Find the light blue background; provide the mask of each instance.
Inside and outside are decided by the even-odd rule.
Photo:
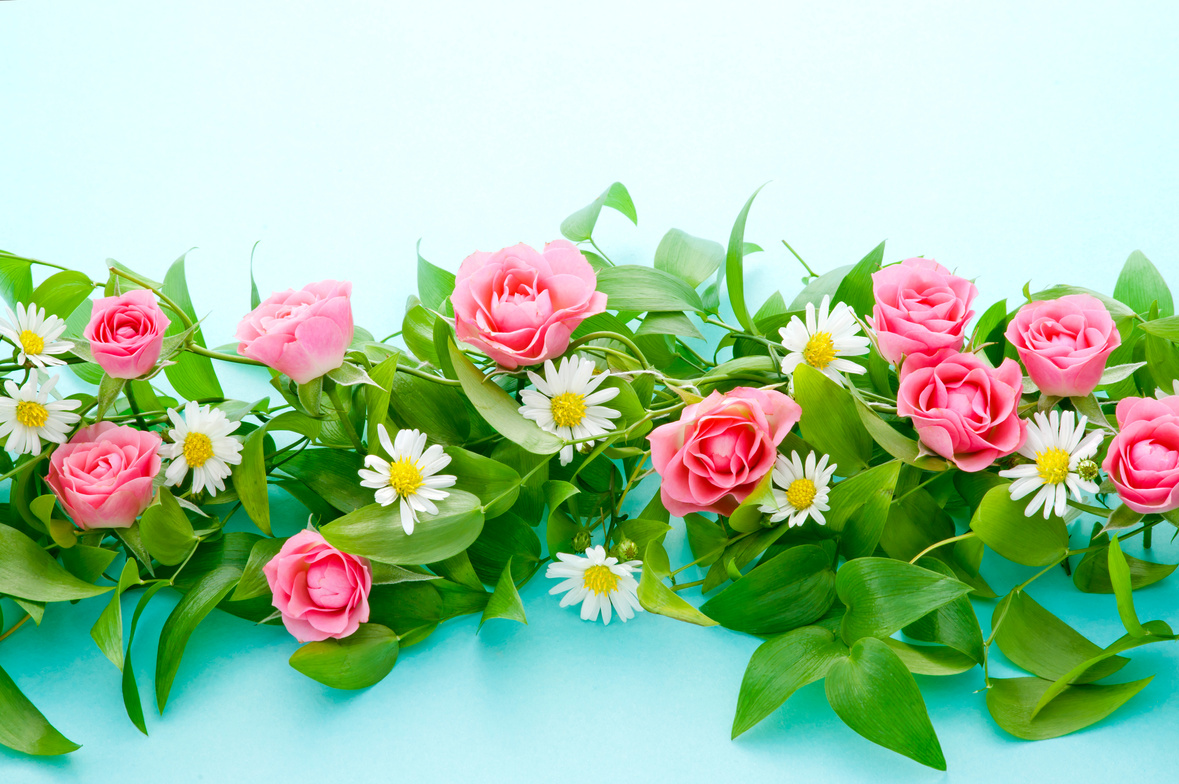
[[[100,274],[108,256],[156,277],[190,246],[190,285],[212,341],[226,341],[248,304],[247,259],[256,239],[258,280],[264,292],[330,276],[352,278],[357,320],[379,335],[396,330],[414,282],[414,249],[451,270],[471,251],[554,239],[560,220],[620,179],[638,206],[639,228],[605,213],[597,237],[614,260],[646,263],[669,227],[723,240],[748,193],[766,180],[746,235],[768,249],[751,259],[750,299],[797,291],[800,270],[777,241],[785,237],[817,269],[853,262],[886,237],[889,260],[923,253],[978,279],[982,302],[1065,280],[1109,291],[1128,252],[1139,247],[1178,285],[1179,71],[1175,4],[993,3],[620,3],[566,4],[201,2],[0,2],[0,247]],[[1136,652],[1126,678],[1157,672],[1156,680],[1111,721],[1064,739],[1030,745],[1007,737],[985,713],[980,672],[920,681],[951,770],[939,775],[861,740],[837,720],[814,685],[736,743],[727,738],[742,672],[757,639],[645,615],[630,624],[590,625],[558,607],[539,578],[523,591],[530,624],[491,623],[476,637],[474,617],[448,623],[426,643],[406,651],[389,679],[362,694],[337,694],[296,674],[285,661],[296,645],[285,633],[216,614],[193,636],[165,717],[148,705],[150,740],[124,719],[116,673],[87,636],[102,601],[50,609],[40,629],[23,629],[0,646],[0,662],[66,735],[86,745],[70,757],[42,762],[0,751],[2,781],[237,780],[601,781],[1095,780],[1174,771],[1179,761],[1179,649],[1160,645]],[[1112,597],[1080,595],[1055,571],[1032,591],[1037,599],[1104,645],[1120,634]],[[141,689],[149,695],[155,637],[171,600],[160,599],[147,614],[135,654]],[[1139,594],[1140,615],[1175,622],[1179,585],[1174,580]],[[1030,571],[995,561],[985,568],[1001,592]],[[668,539],[673,558],[687,554],[679,531]]]

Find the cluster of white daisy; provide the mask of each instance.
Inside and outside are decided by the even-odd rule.
[[[383,424],[377,424],[377,430],[380,443],[389,456],[388,460],[372,454],[366,456],[364,463],[368,468],[359,470],[362,486],[376,489],[375,501],[384,507],[399,501],[400,522],[406,535],[412,534],[419,514],[435,515],[439,512],[435,502],[450,496],[444,489],[453,486],[457,480],[454,475],[437,474],[452,461],[439,444],[426,447],[427,435],[415,429],[400,430],[392,440]]]
[[[82,406],[80,401],[63,399],[54,390],[60,376],[46,376],[42,368],[65,364],[59,356],[72,350],[73,342],[59,339],[67,327],[63,319],[50,315],[33,303],[17,303],[15,312],[6,307],[7,320],[0,319],[0,334],[14,345],[17,363],[32,370],[22,385],[7,379],[3,385],[8,396],[0,397],[0,438],[6,438],[5,448],[12,453],[37,455],[41,454],[42,442],[64,443],[69,433],[81,417],[72,411]]]
[[[1001,477],[1014,479],[1009,488],[1010,497],[1017,501],[1036,491],[1024,514],[1030,518],[1041,509],[1045,520],[1053,514],[1064,517],[1069,491],[1078,502],[1084,498],[1082,489],[1094,494],[1100,489],[1094,481],[1098,474],[1098,468],[1091,458],[1098,452],[1103,439],[1102,431],[1096,430],[1085,435],[1088,418],[1082,415],[1078,421],[1073,411],[1060,412],[1053,409],[1049,414],[1037,413],[1027,427],[1027,438],[1018,453],[1033,462],[1020,465],[998,472]]]
[[[524,404],[519,411],[525,418],[535,421],[540,428],[567,441],[578,441],[582,449],[591,450],[595,444],[593,438],[613,430],[612,420],[620,416],[620,412],[602,405],[617,396],[619,390],[614,387],[598,388],[611,375],[607,372],[595,373],[596,367],[592,360],[575,355],[561,359],[559,367],[550,360],[545,360],[543,377],[531,371],[526,373],[536,389],[521,391],[521,397]],[[574,444],[566,444],[560,452],[560,465],[567,465],[573,458]]]
[[[813,303],[806,303],[805,322],[797,316],[792,317],[788,325],[779,331],[786,354],[782,360],[781,371],[784,375],[792,375],[799,364],[806,364],[822,372],[837,383],[844,384],[843,373],[860,374],[867,372],[864,367],[845,358],[869,354],[870,338],[860,334],[860,325],[850,307],[841,301],[831,308],[830,295],[824,295],[817,311]]]

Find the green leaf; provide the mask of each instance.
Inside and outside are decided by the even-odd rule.
[[[63,736],[26,697],[7,673],[0,667],[0,744],[24,753],[39,756],[50,756],[70,753],[81,747]]]
[[[104,373],[99,384],[99,389],[97,394],[96,417],[101,419],[113,405],[124,388],[126,379],[114,378]]]
[[[152,598],[162,589],[167,586],[168,582],[160,581],[149,586],[141,596],[133,615],[122,673],[121,690],[126,712],[133,723],[143,734],[147,735],[146,724],[138,684],[135,677],[131,655],[131,649],[142,613]]]
[[[918,442],[900,434],[855,396],[854,401],[857,415],[872,439],[889,454],[908,464],[924,470],[937,471],[947,470],[950,466],[948,462],[935,456],[921,455]]]
[[[621,213],[637,226],[637,214],[632,200],[625,186],[619,182],[615,182],[595,200],[585,207],[578,210],[563,221],[560,228],[562,235],[575,242],[587,241],[591,238],[602,207],[608,207]]]
[[[398,504],[383,506],[371,504],[351,512],[324,526],[320,532],[330,543],[345,552],[392,564],[422,564],[438,562],[466,549],[474,542],[482,529],[484,518],[478,496],[452,489],[448,497],[437,503],[438,515],[421,515],[412,535],[406,534],[402,526]]]
[[[888,520],[901,463],[894,460],[871,468],[836,484],[829,497],[830,508],[827,514],[828,526],[832,531],[842,531],[839,541],[840,550],[848,560],[872,555],[876,550]]]
[[[526,580],[535,570],[540,560],[541,544],[536,532],[531,525],[511,511],[496,517],[486,519],[482,530],[475,542],[469,547],[467,554],[475,572],[478,576],[473,585],[482,591],[481,581],[491,584],[497,580],[506,564],[514,558],[514,578],[518,583]]]
[[[719,243],[692,236],[678,229],[671,229],[664,235],[655,252],[654,268],[676,275],[694,289],[714,274],[725,260],[725,250]]]
[[[225,396],[215,372],[210,358],[186,351],[176,357],[176,364],[165,367],[164,371],[167,378],[180,396],[189,400],[211,398],[221,398]],[[161,291],[181,308],[194,324],[199,322],[189,294],[185,271],[185,256],[181,255],[167,270]],[[172,336],[184,332],[185,328],[179,316],[173,314],[165,335]],[[206,346],[200,326],[192,334],[192,341],[202,347]]]
[[[1080,664],[1100,656],[1104,651],[1040,605],[1024,592],[1008,594],[996,607],[991,623],[995,641],[1005,656],[1015,665],[1051,682],[1061,677]],[[1130,660],[1116,656],[1104,660],[1090,668],[1076,681],[1084,683],[1101,679],[1123,667]]]
[[[251,310],[258,308],[261,303],[261,299],[254,275],[254,253],[260,241],[259,239],[251,249],[249,270],[251,291],[250,294],[250,303]]]
[[[1151,335],[1174,342],[1179,343],[1179,315],[1144,322],[1136,326],[1140,329]],[[1134,363],[1130,365],[1124,365],[1118,367],[1135,368],[1140,367],[1142,363]],[[1113,383],[1106,381],[1104,373],[1100,384]]]
[[[943,645],[915,645],[892,638],[885,638],[884,642],[902,662],[912,674],[939,676],[956,675],[974,668],[979,663],[968,655],[951,647]]]
[[[847,609],[842,621],[841,632],[844,640],[849,644],[863,637],[886,637],[944,605],[970,592],[970,586],[936,572],[889,558],[864,557],[847,562],[837,571],[836,588],[838,596]]]
[[[344,639],[330,639],[306,644],[293,653],[289,663],[296,670],[314,680],[336,689],[353,690],[368,688],[383,679],[394,667],[398,653],[398,635],[387,627],[373,623],[361,624],[355,633]]]
[[[1124,504],[1113,509],[1101,531],[1103,533],[1127,529],[1138,524],[1144,514],[1135,511]]]
[[[263,533],[270,535],[271,531],[267,476],[265,458],[265,443],[267,432],[276,419],[252,431],[247,437],[243,444],[240,463],[231,469],[233,488],[237,491],[239,500],[250,519]]]
[[[1156,267],[1140,251],[1135,250],[1127,259],[1116,283],[1113,294],[1114,299],[1126,304],[1134,313],[1143,314],[1148,312],[1152,303],[1157,302],[1161,316],[1167,317],[1175,314],[1172,296],[1163,277]]]
[[[396,373],[399,357],[393,356],[380,362],[369,372],[377,387],[366,391],[367,416],[366,435],[369,454],[376,454],[380,448],[377,425],[387,423],[391,384]]]
[[[1067,554],[1069,545],[1068,531],[1062,519],[1054,515],[1046,520],[1039,514],[1029,517],[1025,516],[1025,509],[1030,499],[1011,500],[1009,492],[1009,483],[1003,483],[988,491],[975,511],[970,526],[984,543],[1008,560],[1027,566],[1044,566],[1059,561]]]
[[[1073,685],[1066,688],[1053,700],[1037,713],[1035,709],[1042,695],[1053,685],[1051,681],[1035,678],[991,679],[986,699],[989,711],[998,725],[1010,734],[1025,740],[1043,740],[1062,736],[1094,724],[1109,715],[1136,694],[1152,680],[1153,677],[1127,683],[1108,685]]]
[[[98,580],[119,554],[114,550],[78,544],[71,548],[60,551],[59,556],[66,570],[87,584],[91,584]]]
[[[1114,298],[1087,288],[1068,285],[1056,285],[1029,295],[1032,302],[1055,299],[1072,294],[1086,294],[1100,300],[1116,321],[1135,316],[1135,312],[1125,304]]]
[[[871,315],[876,300],[873,293],[872,274],[880,270],[883,258],[885,244],[883,240],[850,270],[840,283],[831,302],[844,302],[860,317]]]
[[[374,496],[372,490],[360,486],[358,472],[363,465],[363,457],[351,451],[331,449],[306,449],[282,464],[281,470],[301,481],[331,506],[343,512],[350,512],[372,503]]]
[[[44,308],[47,315],[55,315],[65,320],[82,302],[88,299],[94,288],[89,276],[73,270],[55,273],[40,284],[31,294],[31,301]]]
[[[402,324],[402,338],[406,345],[415,356],[423,362],[436,366],[440,364],[434,340],[434,330],[437,319],[435,315],[420,304],[414,304],[407,308]]]
[[[1108,569],[1120,617],[1127,631],[1131,636],[1140,637],[1146,635],[1147,631],[1142,625],[1137,616],[1133,601],[1130,570],[1121,548],[1116,533],[1111,539],[1108,549]]]
[[[299,403],[308,414],[313,417],[320,417],[323,395],[323,376],[302,384],[298,384],[296,390]]]
[[[835,596],[835,577],[830,558],[822,548],[811,544],[803,544],[788,549],[762,564],[701,606],[700,611],[727,628],[757,635],[778,634],[806,625],[823,616],[831,606]]]
[[[510,509],[518,496],[521,483],[521,476],[508,465],[488,457],[453,446],[448,446],[443,449],[451,458],[450,464],[442,472],[456,476],[454,488],[476,495],[483,504],[491,504],[485,510],[485,516],[489,518],[497,517]]]
[[[0,593],[31,601],[52,602],[77,600],[99,595],[112,590],[111,586],[100,587],[82,581],[65,570],[43,549],[21,532],[8,526],[0,524]]]
[[[140,578],[136,562],[129,557],[125,562],[116,588],[108,605],[103,611],[93,626],[90,633],[99,648],[118,669],[122,671],[124,664],[123,635],[123,627],[121,603],[121,595],[131,586],[144,584]]]
[[[868,466],[872,450],[872,438],[864,427],[856,411],[854,401],[849,392],[817,370],[801,363],[794,372],[794,396],[803,411],[800,423],[803,439],[820,452],[828,454],[837,466],[836,475],[849,477]]]
[[[1087,593],[1113,594],[1113,587],[1108,566],[1108,554],[1100,549],[1086,554],[1073,570],[1073,582],[1078,589]],[[1124,555],[1129,569],[1132,588],[1137,589],[1156,583],[1172,574],[1177,568],[1175,564],[1160,564],[1139,559],[1132,556]]]
[[[520,413],[520,407],[505,391],[492,381],[485,378],[480,372],[452,341],[449,345],[450,355],[463,390],[477,410],[497,432],[534,454],[552,454],[561,450],[564,441],[540,429],[535,422],[524,418]]]
[[[704,567],[711,565],[723,551],[728,542],[728,537],[722,525],[697,513],[689,513],[683,518],[690,549],[699,566]]]
[[[946,770],[944,756],[921,695],[913,676],[889,646],[877,639],[866,637],[855,642],[848,657],[837,660],[828,669],[825,683],[828,700],[838,716],[854,731],[871,741],[938,770]]]
[[[674,337],[703,339],[703,336],[692,321],[683,313],[678,311],[666,312],[651,311],[643,320],[635,334],[639,336],[650,335],[670,335]]]
[[[435,311],[441,310],[444,302],[454,290],[456,279],[454,274],[432,264],[422,257],[420,250],[421,240],[416,244],[417,266],[417,282],[420,299],[424,306]]]
[[[913,639],[931,643],[938,643],[966,656],[974,662],[981,663],[985,658],[984,642],[976,613],[968,597],[964,596],[948,603],[904,628],[905,635]],[[955,577],[955,572],[949,565],[933,557],[924,557],[918,561],[918,565],[949,577]]]
[[[764,185],[752,194],[738,215],[730,235],[723,272],[727,280],[727,291],[734,314],[743,328],[751,334],[757,334],[756,326],[750,316],[746,303],[744,288],[743,263],[744,251],[744,234],[748,214],[754,200]]]
[[[788,306],[788,311],[803,311],[808,303],[818,307],[821,303],[823,296],[830,296],[833,300],[843,279],[852,269],[852,265],[845,265],[824,274],[810,281]]]
[[[326,373],[327,377],[339,385],[347,387],[361,385],[378,386],[369,376],[364,369],[350,362],[344,362],[341,366]]]
[[[607,294],[607,306],[613,310],[640,313],[655,311],[703,311],[703,305],[697,292],[681,279],[659,269],[635,265],[620,265],[603,270],[597,274],[597,290]]]
[[[643,566],[637,594],[641,606],[647,611],[702,626],[714,626],[718,623],[702,613],[664,584],[661,578],[669,572],[668,558],[665,549],[658,541],[652,541],[648,545],[643,558]]]
[[[14,310],[17,303],[30,304],[33,289],[31,271],[32,262],[28,259],[16,256],[5,251],[0,251],[0,294]]]
[[[287,540],[286,538],[261,538],[253,544],[248,560],[244,568],[240,579],[231,597],[231,601],[240,601],[270,594],[270,588],[263,571],[266,564],[276,555]]]
[[[494,591],[483,611],[478,628],[481,629],[483,624],[490,619],[496,618],[511,619],[527,625],[524,609],[512,575],[512,563],[510,557],[497,583]]]
[[[168,489],[161,486],[153,503],[143,512],[140,522],[140,532],[144,545],[152,556],[161,563],[168,565],[175,565],[183,562],[199,539],[196,535],[183,509]]]
[[[835,662],[847,656],[847,648],[828,630],[810,625],[773,638],[759,646],[752,656],[745,672],[740,690],[731,736],[735,738],[751,728],[775,711],[799,688],[824,677]]]
[[[181,599],[164,623],[159,642],[155,681],[158,709],[163,712],[187,642],[192,633],[213,608],[234,588],[241,575],[241,570],[231,566],[219,566],[201,577]]]

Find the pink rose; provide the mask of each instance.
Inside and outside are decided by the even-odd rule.
[[[1117,404],[1116,415],[1120,431],[1112,440],[1102,467],[1107,472],[1123,502],[1134,511],[1142,513],[1163,513],[1179,508],[1179,394],[1158,400],[1150,398],[1124,398]]]
[[[278,553],[262,568],[273,595],[273,605],[280,611],[285,628],[300,642],[321,641],[328,638],[343,639],[356,632],[360,624],[368,621],[370,612],[368,598],[372,585],[370,564],[367,559],[344,553],[333,547],[316,531],[308,529],[300,532],[286,541]]]
[[[162,461],[158,453],[162,440],[157,434],[102,421],[78,431],[70,440],[52,453],[46,480],[61,504],[77,526],[84,530],[100,528],[128,528],[151,503],[154,495],[153,478],[159,473]]]
[[[1023,306],[1008,325],[1005,336],[1015,348],[1031,379],[1044,394],[1064,397],[1089,395],[1098,384],[1109,356],[1122,342],[1110,313],[1099,299],[1086,294],[1074,294],[1052,300],[1031,302]]]
[[[933,259],[909,258],[899,264],[887,266],[872,275],[875,301],[871,322],[876,333],[880,353],[888,361],[899,366],[904,356],[919,354],[932,354],[943,349],[959,350],[964,345],[966,324],[973,315],[970,305],[978,291],[971,281],[952,274]]]
[[[1022,390],[1022,374],[1015,360],[1005,359],[998,369],[991,368],[975,354],[945,350],[932,356],[918,354],[910,355],[902,364],[897,406],[898,415],[911,418],[922,444],[969,473],[983,470],[999,458],[1012,453],[1022,446],[1026,433],[1026,424],[1018,416]]]
[[[653,464],[662,479],[661,491],[664,507],[675,516],[706,511],[729,515],[746,499],[765,475],[773,469],[777,456],[777,447],[800,418],[802,410],[794,400],[778,391],[739,387],[726,394],[715,392],[701,402],[685,407],[679,420],[658,427],[649,434]]]
[[[466,258],[460,267],[451,299],[454,308],[456,332],[459,340],[480,350],[506,369],[534,365],[565,353],[571,334],[585,318],[605,311],[607,296],[596,290],[596,274],[587,260],[573,244],[563,239],[546,244],[541,254],[523,243],[494,253],[477,252]]]
[[[273,294],[240,321],[235,337],[240,341],[237,353],[256,360],[289,377],[298,384],[304,384],[340,367],[355,334],[350,299],[352,283],[326,280],[308,285],[298,291],[291,289]]]
[[[145,375],[153,369],[160,357],[165,331],[171,323],[159,306],[152,292],[145,289],[135,289],[122,295],[97,299],[93,304],[92,316],[83,333],[96,363],[112,378],[130,379]]]

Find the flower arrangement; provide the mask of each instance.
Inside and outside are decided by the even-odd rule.
[[[208,349],[186,287],[183,257],[157,282],[112,261],[106,280],[13,254],[0,254],[0,291],[11,306],[0,334],[14,348],[0,402],[1,471],[11,490],[0,520],[0,593],[20,616],[0,629],[0,640],[77,600],[106,597],[91,637],[118,670],[129,719],[148,732],[131,658],[140,614],[162,589],[182,594],[160,632],[154,696],[162,711],[190,635],[213,609],[287,629],[298,644],[289,661],[296,670],[333,688],[364,689],[390,674],[399,654],[457,615],[525,622],[519,587],[541,574],[586,621],[632,620],[641,612],[762,637],[736,698],[733,738],[771,714],[802,686],[821,679],[834,712],[860,736],[931,767],[947,765],[914,676],[954,676],[980,668],[963,693],[984,687],[990,716],[1008,733],[1027,740],[1055,737],[1100,722],[1150,681],[1107,682],[1135,647],[1176,639],[1166,621],[1138,619],[1132,593],[1168,576],[1176,567],[1125,556],[1120,543],[1179,522],[1179,319],[1164,278],[1140,252],[1130,255],[1111,297],[1063,284],[975,312],[975,284],[929,258],[886,263],[883,243],[851,266],[807,277],[791,299],[776,291],[751,312],[744,285],[744,259],[761,248],[745,241],[746,203],[725,246],[672,229],[656,248],[652,266],[613,264],[592,237],[603,207],[638,222],[630,194],[617,182],[560,226],[565,240],[470,255],[454,274],[417,257],[418,296],[410,299],[400,334],[381,341],[353,322],[350,283],[323,281],[261,299],[256,288],[232,346]],[[1126,635],[1106,645],[1093,643],[1031,598],[1035,580],[1057,566],[1069,567],[1080,592],[1114,594]],[[0,743],[29,754],[56,755],[76,749],[0,669]],[[254,403],[227,395],[214,369],[222,362],[259,366],[275,393]],[[1038,572],[999,595],[979,568],[986,549]],[[286,492],[307,509],[307,528],[288,538],[272,532],[270,498]],[[662,541],[673,526],[684,526],[693,560],[673,568]],[[1027,677],[993,678],[987,662],[996,645]],[[641,510],[625,502],[641,481],[659,482],[659,493]],[[985,638],[975,610],[990,602],[994,612]],[[128,630],[121,599],[139,596]]]

